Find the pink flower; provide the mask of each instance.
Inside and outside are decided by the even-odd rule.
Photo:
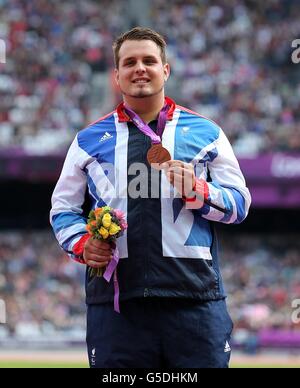
[[[123,219],[120,223],[121,228],[124,230],[128,228],[128,225]]]
[[[115,209],[114,212],[116,217],[121,220],[122,219],[125,217],[124,211],[123,213],[121,210]]]

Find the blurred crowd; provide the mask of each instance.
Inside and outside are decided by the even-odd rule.
[[[177,102],[213,119],[224,128],[239,156],[254,156],[259,153],[276,150],[287,151],[300,151],[300,66],[292,63],[292,41],[300,37],[300,9],[298,0],[272,0],[268,1],[248,0],[216,0],[212,1],[178,0],[153,0],[149,9],[151,25],[165,36],[169,46],[168,53],[173,75],[168,83],[168,92]],[[93,106],[99,97],[93,88],[96,75],[101,74],[110,79],[113,62],[111,46],[113,39],[125,29],[124,10],[128,2],[119,0],[68,0],[61,2],[53,0],[0,0],[0,37],[7,42],[7,63],[0,66],[0,148],[19,146],[32,153],[47,153],[64,150],[77,131],[93,119]],[[102,111],[103,104],[98,101],[98,117],[107,112]],[[115,95],[115,89],[111,87],[110,94]]]
[[[112,66],[111,48],[113,37],[121,32],[122,24],[122,8],[125,2],[114,0],[93,1],[89,0],[64,1],[50,0],[0,0],[0,37],[5,40],[7,47],[6,64],[0,65],[0,147],[19,146],[31,153],[54,153],[58,150],[64,150],[74,137],[77,131],[85,126],[90,119],[93,74],[108,71]]]
[[[152,8],[154,27],[168,37],[169,56],[173,73],[177,79],[176,90],[181,90],[180,97],[181,103],[214,120],[223,127],[239,156],[250,156],[269,151],[278,150],[300,151],[300,67],[291,62],[291,45],[293,40],[300,37],[300,9],[298,0],[272,0],[268,1],[248,0],[226,0],[204,1],[182,0],[172,1],[172,7],[163,0],[155,0]]]
[[[7,325],[0,325],[0,341],[11,336],[19,339],[50,339],[61,334],[63,338],[77,338],[84,339],[85,321],[84,284],[84,266],[68,259],[58,247],[51,232],[43,232],[29,233],[14,231],[0,234],[0,298],[5,301],[7,309]],[[274,235],[269,236],[237,235],[233,238],[225,235],[221,244],[222,248],[220,252],[224,282],[228,297],[229,309],[234,321],[236,333],[247,332],[256,332],[268,328],[282,329],[295,331],[300,329],[299,325],[292,321],[292,300],[300,298],[300,242],[292,236],[281,237]]]
[[[13,231],[0,235],[0,299],[4,300],[6,305],[7,325],[0,325],[0,340],[11,336],[21,339],[51,339],[60,333],[66,338],[71,337],[78,337],[83,338],[85,328],[84,273],[83,266],[75,262],[71,262],[59,248],[51,232],[21,233]]]
[[[292,320],[293,311],[292,306],[293,301],[300,298],[300,243],[297,235],[270,235],[266,234],[256,235],[243,235],[237,234],[233,238],[225,235],[221,244],[221,261],[223,278],[228,296],[229,308],[234,318],[236,329],[258,330],[263,328],[300,329],[300,325]]]

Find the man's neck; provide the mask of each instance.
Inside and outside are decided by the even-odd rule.
[[[130,108],[137,114],[147,123],[151,121],[156,120],[158,117],[159,113],[163,107],[165,102],[165,100],[164,96],[159,98],[156,97],[155,99],[147,98],[124,98],[125,105],[126,105]]]

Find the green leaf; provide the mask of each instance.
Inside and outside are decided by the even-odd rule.
[[[89,220],[94,221],[92,220],[96,220],[96,218],[94,210],[92,210],[90,211],[88,216]]]

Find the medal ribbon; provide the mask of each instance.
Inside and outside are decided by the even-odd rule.
[[[117,275],[117,267],[120,257],[118,248],[116,247],[114,251],[113,259],[112,259],[108,265],[106,270],[103,276],[105,280],[109,283],[113,274],[114,277],[113,279],[114,285],[114,310],[119,313],[120,313],[119,299],[119,285]]]
[[[148,124],[143,121],[133,110],[126,106],[125,107],[125,111],[130,118],[133,122],[138,128],[138,129],[146,135],[151,138],[152,144],[161,144],[161,141],[162,135],[166,125],[169,106],[168,104],[165,104],[159,114],[158,121],[157,129],[157,133],[156,133],[150,128]]]

